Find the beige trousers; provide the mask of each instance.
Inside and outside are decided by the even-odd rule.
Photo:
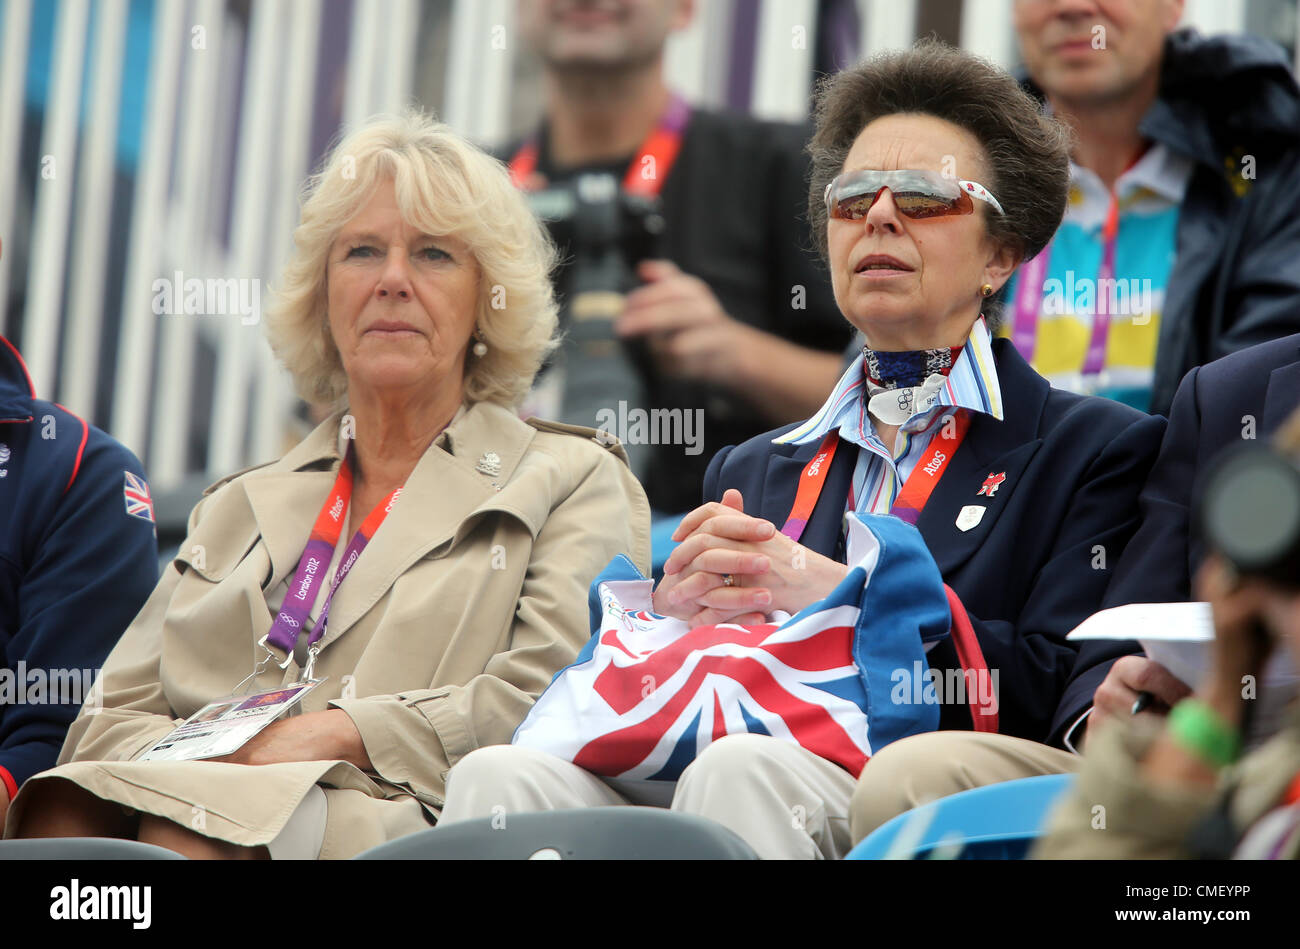
[[[672,792],[671,809],[715,820],[733,831],[765,859],[838,859],[849,850],[848,808],[855,781],[847,771],[791,743],[761,734],[728,735],[709,745],[683,773]],[[531,811],[631,804],[662,803],[633,785],[606,781],[558,757],[519,746],[501,745],[479,748],[458,762],[449,775],[446,801],[439,823]]]
[[[1020,778],[1077,771],[1082,760],[1079,756],[1040,743],[1004,735],[959,731],[940,731],[916,735],[892,743],[873,756],[861,774],[850,803],[851,838],[854,845],[890,819],[924,803],[966,790]]]

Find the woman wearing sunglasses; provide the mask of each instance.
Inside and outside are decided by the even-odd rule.
[[[1165,422],[1117,403],[1051,389],[1006,340],[991,339],[995,295],[1020,263],[1044,248],[1064,215],[1068,180],[1067,135],[1007,74],[981,60],[935,43],[874,59],[829,80],[818,96],[810,201],[813,232],[829,268],[835,297],[845,318],[864,335],[867,344],[814,417],[718,453],[707,472],[704,505],[684,517],[652,605],[655,611],[700,625],[768,623],[825,599],[847,575],[846,514],[893,514],[916,527],[948,587],[953,633],[926,654],[929,669],[895,669],[889,703],[939,704],[939,729],[972,729],[1013,742],[1023,756],[1067,755],[1046,745],[1058,727],[1053,719],[1076,653],[1065,635],[1099,606],[1113,564],[1137,522],[1137,497],[1160,441]],[[850,849],[849,811],[855,776],[789,738],[748,732],[706,738],[673,787],[672,808],[715,819],[741,835],[761,857],[839,857]],[[626,802],[632,798],[558,756],[514,745],[473,751],[453,771],[444,821],[486,816],[495,805],[510,812]],[[894,581],[895,596],[909,597],[907,582]]]
[[[1054,390],[1004,341],[990,337],[999,309],[994,297],[1017,267],[1045,247],[1064,215],[1068,183],[1068,135],[1003,71],[961,51],[925,43],[909,51],[874,58],[827,81],[818,95],[809,204],[814,236],[828,265],[837,303],[867,342],[819,412],[806,421],[719,452],[705,477],[706,504],[685,517],[655,597],[656,610],[699,623],[754,622],[779,609],[792,614],[826,596],[846,574],[843,520],[847,512],[891,513],[916,525],[950,589],[954,627],[969,622],[982,655],[959,656],[952,636],[927,653],[930,669],[969,689],[897,688],[901,702],[932,694],[940,703],[940,726],[1018,737],[1023,754],[1066,754],[1042,744],[1057,740],[1065,724],[1052,721],[1076,652],[1064,636],[1100,605],[1109,571],[1137,523],[1137,499],[1165,424],[1114,402]],[[855,779],[841,769],[792,744],[765,735],[734,735],[709,745],[679,782],[674,806],[714,818],[738,832],[763,856],[840,856],[849,846],[848,812]]]

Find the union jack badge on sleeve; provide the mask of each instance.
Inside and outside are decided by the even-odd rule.
[[[147,482],[142,478],[126,470],[125,475],[124,490],[125,508],[127,515],[155,524],[154,509]]]

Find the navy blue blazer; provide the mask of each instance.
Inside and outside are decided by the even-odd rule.
[[[132,453],[109,436],[56,404],[37,399],[18,351],[0,335],[0,670],[16,689],[46,688],[33,683],[49,682],[46,702],[6,702],[0,687],[0,781],[12,795],[29,776],[53,767],[70,725],[79,712],[87,684],[81,670],[97,670],[148,597],[159,577],[152,508],[132,514],[126,493],[128,473],[145,486],[143,468]],[[69,672],[82,688],[66,687]],[[55,695],[56,673],[66,684]]]
[[[1053,389],[1022,358],[1007,339],[992,341],[1005,415],[1002,422],[978,413],[916,524],[947,583],[961,599],[970,616],[989,669],[997,673],[1000,733],[1045,742],[1078,651],[1064,637],[1101,605],[1113,566],[1138,524],[1137,498],[1158,450],[1165,420],[1108,400]],[[719,452],[710,463],[705,482],[705,500],[718,500],[727,488],[741,490],[746,512],[782,525],[790,512],[799,475],[819,445],[773,445],[770,440],[792,425]],[[838,451],[800,543],[822,554],[844,561],[841,527],[857,451]],[[973,723],[967,704],[941,706],[940,729],[970,729]],[[930,667],[941,670],[961,668],[950,639],[929,652]],[[955,523],[962,507],[979,503],[988,507],[977,527],[963,533]],[[992,498],[977,495],[986,478],[1003,472],[1005,479]]]
[[[1221,451],[1245,439],[1271,437],[1300,403],[1300,334],[1296,334],[1250,347],[1188,372],[1177,389],[1160,453],[1140,497],[1141,524],[1115,569],[1104,603],[1106,607],[1138,602],[1176,602],[1191,599],[1191,581],[1205,554],[1200,538],[1193,535],[1190,512],[1211,460]],[[1092,704],[1092,696],[1117,657],[1142,651],[1135,641],[1084,643],[1053,727],[1065,730]]]

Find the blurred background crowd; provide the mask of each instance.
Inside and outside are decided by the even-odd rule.
[[[310,428],[311,409],[301,404],[262,339],[260,304],[287,259],[303,181],[342,132],[370,115],[417,104],[508,161],[535,137],[548,106],[583,93],[557,91],[557,55],[525,21],[528,7],[511,0],[3,0],[0,4],[0,301],[0,330],[23,352],[39,395],[70,406],[131,448],[146,464],[163,537],[175,540],[203,483],[275,455]],[[815,81],[875,51],[903,47],[930,33],[1014,71],[1025,65],[1007,0],[699,0],[680,21],[651,24],[638,55],[652,55],[665,40],[664,81],[701,115],[679,159],[695,183],[627,205],[602,224],[598,203],[580,207],[570,229],[613,227],[629,258],[665,256],[706,283],[729,327],[758,328],[672,348],[656,345],[653,305],[645,306],[644,347],[606,363],[569,359],[580,375],[555,373],[529,408],[593,426],[592,409],[627,403],[703,410],[703,444],[686,453],[680,431],[673,453],[632,454],[656,510],[675,514],[696,504],[705,463],[718,448],[813,412],[838,377],[851,342],[808,243],[802,143]],[[1120,341],[1138,352],[1135,365],[1092,366],[1086,379],[1071,362],[1082,328],[1044,318],[1035,366],[1060,386],[1110,392],[1145,409],[1165,409],[1188,360],[1154,367],[1153,339]],[[1296,62],[1297,0],[1187,0],[1181,22],[1205,35],[1245,34],[1275,42]],[[661,283],[665,274],[627,273],[639,260],[601,260],[601,239],[574,242],[570,233],[568,280]],[[610,141],[602,154],[574,141],[567,163],[543,152],[541,172],[626,166],[640,132],[626,146]],[[751,353],[764,371],[779,361],[790,368],[757,387],[717,351]],[[219,313],[184,301],[183,290],[194,278],[230,289]],[[166,281],[175,301],[159,301],[158,280]],[[560,282],[563,303],[583,291]],[[749,224],[767,233],[736,238]],[[610,377],[628,383],[610,394]]]

